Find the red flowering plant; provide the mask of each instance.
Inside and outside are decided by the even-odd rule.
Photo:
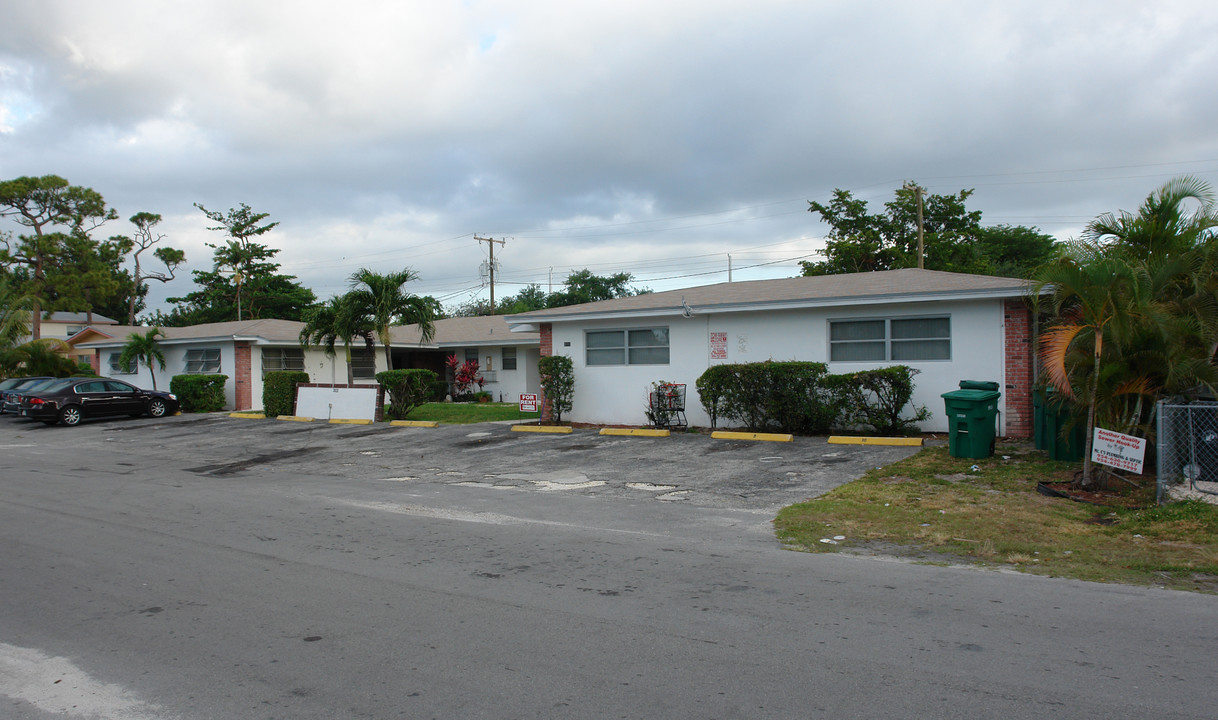
[[[468,360],[462,363],[458,359],[456,355],[449,355],[446,361],[446,365],[452,374],[453,394],[454,398],[466,399],[473,394],[473,386],[477,385],[480,389],[485,379],[478,373],[479,365],[476,360]]]

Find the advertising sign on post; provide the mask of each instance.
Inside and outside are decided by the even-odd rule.
[[[528,394],[520,394],[519,409],[522,412],[536,412],[538,409],[538,397],[536,393]]]
[[[1143,473],[1146,439],[1127,435],[1096,427],[1094,431],[1091,458],[1094,462],[1139,474]]]

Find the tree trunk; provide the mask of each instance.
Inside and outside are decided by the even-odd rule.
[[[1095,423],[1095,414],[1097,401],[1103,337],[1102,329],[1097,328],[1095,343],[1093,376],[1086,431],[1083,471],[1080,486],[1085,489],[1091,489],[1093,485],[1093,470],[1091,458]]]

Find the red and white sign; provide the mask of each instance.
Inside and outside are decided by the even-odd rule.
[[[723,359],[727,359],[728,355],[727,344],[727,332],[710,332],[710,357],[712,360]]]
[[[1147,440],[1096,427],[1094,430],[1091,459],[1094,462],[1139,474],[1143,472],[1146,441]]]
[[[520,394],[519,409],[522,412],[537,412],[538,408],[538,395],[534,393],[535,394]]]

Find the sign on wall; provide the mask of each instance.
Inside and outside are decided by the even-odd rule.
[[[538,396],[534,393],[523,393],[520,395],[519,408],[520,412],[536,412],[538,408]]]
[[[726,360],[728,356],[727,343],[727,332],[710,332],[710,358],[713,360]]]
[[[1094,462],[1139,474],[1143,471],[1146,439],[1127,435],[1096,427],[1094,430],[1091,459]]]

